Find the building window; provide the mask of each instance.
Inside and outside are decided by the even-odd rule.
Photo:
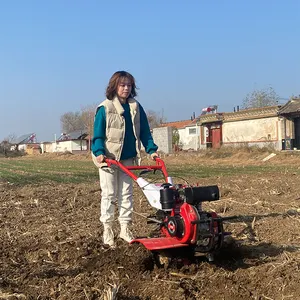
[[[189,135],[195,135],[196,133],[196,128],[189,128]]]

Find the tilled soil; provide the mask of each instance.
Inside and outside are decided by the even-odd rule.
[[[154,263],[151,254],[145,249],[136,245],[130,245],[118,239],[116,250],[103,247],[101,239],[102,229],[99,219],[100,190],[97,182],[90,184],[57,184],[18,186],[4,182],[0,183],[0,239],[1,243],[0,266],[0,299],[104,299],[110,292],[120,299],[300,299],[299,273],[300,263],[299,207],[300,201],[300,176],[291,172],[282,172],[277,174],[252,174],[201,179],[203,185],[218,184],[223,195],[220,201],[205,204],[204,209],[215,211],[222,216],[238,216],[237,219],[225,223],[225,229],[233,234],[211,263],[204,257],[197,257],[190,261],[180,260],[167,266],[158,268]],[[144,218],[134,215],[132,229],[137,236],[148,236],[155,228],[147,224]],[[135,211],[148,214],[152,211],[138,188],[135,188]],[[117,222],[114,229],[117,237],[119,229]]]

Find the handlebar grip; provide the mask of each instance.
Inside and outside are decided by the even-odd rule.
[[[95,155],[92,153],[92,158],[93,162],[97,168],[103,168],[108,167],[108,165],[105,160],[101,163],[98,162]]]

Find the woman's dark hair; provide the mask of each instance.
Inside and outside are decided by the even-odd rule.
[[[129,73],[125,71],[118,71],[114,73],[110,79],[108,85],[106,89],[106,98],[110,100],[112,100],[115,96],[117,92],[117,88],[122,79],[126,78],[130,80],[132,87],[130,97],[135,97],[137,94],[136,90],[137,88],[136,86],[134,77]]]

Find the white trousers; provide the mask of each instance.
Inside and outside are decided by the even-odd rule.
[[[111,168],[99,168],[99,172],[101,193],[101,212],[100,221],[105,225],[114,222],[115,207],[117,203],[118,206],[119,214],[118,220],[121,225],[130,223],[132,218],[133,202],[133,181],[131,177],[130,177],[116,166],[112,166]],[[133,165],[134,161],[133,159],[128,159],[126,160],[120,161],[123,165],[128,166]]]

